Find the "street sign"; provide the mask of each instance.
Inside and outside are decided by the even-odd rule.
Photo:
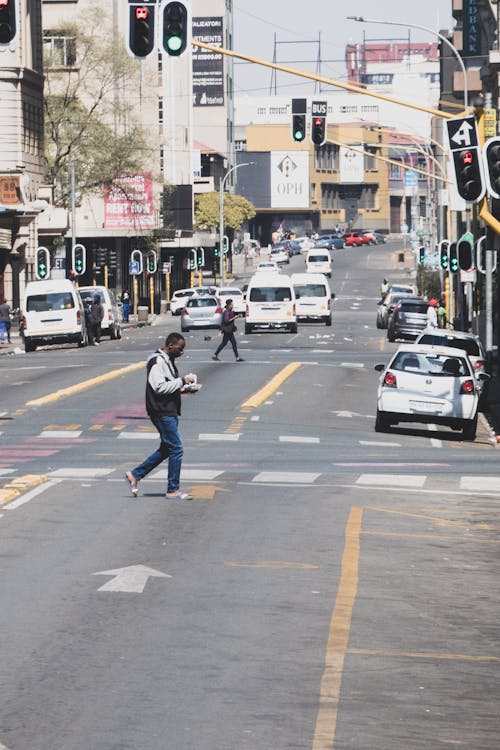
[[[173,265],[169,262],[163,262],[162,267],[162,271],[164,274],[168,274],[171,273],[171,267]]]
[[[135,261],[130,261],[129,266],[129,274],[132,275],[139,275],[140,271],[140,266],[139,262]]]
[[[327,114],[327,101],[311,101],[311,115],[326,116]]]
[[[446,121],[449,147],[452,154],[456,188],[459,195],[466,201],[470,203],[478,202],[484,196],[486,187],[483,172],[483,164],[478,135],[477,123],[474,116],[458,117]]]
[[[447,127],[450,151],[466,148],[472,148],[477,147],[479,143],[476,119],[473,115],[468,117],[461,117],[448,119],[446,123]]]

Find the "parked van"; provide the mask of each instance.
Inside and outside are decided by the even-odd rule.
[[[325,275],[330,278],[331,276],[331,260],[328,250],[314,249],[308,251],[306,258],[306,273],[320,273]]]
[[[297,333],[297,321],[294,290],[290,277],[285,274],[268,272],[255,274],[250,280],[246,293],[245,334],[252,333],[255,327],[271,329],[286,329],[294,333]]]
[[[82,347],[88,344],[88,338],[82,301],[73,283],[67,279],[54,279],[29,282],[26,286],[22,303],[22,309],[23,315],[21,321],[22,330],[26,352],[33,352],[37,346],[58,343],[75,343]]]
[[[98,295],[104,308],[104,316],[101,325],[101,335],[109,335],[111,339],[121,339],[120,315],[114,292],[106,287],[102,286],[88,286],[86,287],[81,287],[77,290],[82,300],[84,307],[89,308],[91,307],[95,296]]]
[[[332,326],[332,300],[336,296],[331,291],[328,281],[324,274],[302,273],[293,273],[291,277],[296,299],[296,311],[298,319],[315,320],[322,321],[328,326]]]

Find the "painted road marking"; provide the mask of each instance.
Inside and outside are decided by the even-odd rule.
[[[61,389],[43,397],[26,402],[26,406],[41,406],[49,404],[71,395],[73,395],[118,377],[144,368],[146,362],[142,361],[127,366],[81,382],[69,387]]]
[[[159,439],[158,432],[139,432],[133,431],[135,432],[120,432],[117,437],[120,439],[128,439],[132,440],[141,439]]]
[[[363,363],[342,362],[341,364],[340,362],[340,367],[361,369],[365,367],[364,363]]]
[[[77,438],[81,436],[82,432],[81,430],[43,430],[38,436],[39,438],[48,439],[52,438],[55,439],[68,439]]]
[[[284,472],[262,471],[252,478],[252,482],[264,482],[273,483],[277,482],[292,483],[298,482],[305,483],[313,483],[320,475],[320,473],[300,472]]]
[[[218,441],[222,440],[227,441],[236,441],[240,438],[240,433],[218,433],[220,434],[212,433],[200,433],[198,437],[199,441],[205,440],[209,441],[211,440]]]
[[[56,479],[47,479],[44,483],[21,495],[3,507],[4,509],[13,510],[18,508],[32,500],[32,499],[58,484],[62,480]]]
[[[88,479],[94,477],[102,477],[110,474],[116,469],[112,468],[84,468],[80,467],[76,468],[66,467],[49,472],[47,476],[60,478],[83,479]]]
[[[499,478],[494,476],[462,476],[460,479],[460,488],[465,490],[486,491],[493,491],[500,492],[500,485]]]
[[[130,593],[143,593],[145,587],[150,577],[163,578],[172,578],[170,575],[142,565],[134,565],[106,571],[97,572],[93,575],[113,576],[112,579],[98,589],[98,591]]]
[[[359,444],[362,445],[368,446],[385,447],[401,447],[401,443],[392,442],[370,441],[359,440]]]
[[[303,365],[299,362],[292,362],[287,365],[279,372],[264,386],[245,401],[241,406],[241,408],[256,408],[261,405],[298,369]]]
[[[341,573],[333,613],[331,619],[325,657],[325,665],[320,685],[319,708],[316,720],[312,750],[323,750],[334,747],[337,719],[345,657],[348,648],[353,609],[357,591],[359,574],[360,538],[363,514],[362,507],[355,506],[351,508],[345,531],[345,541],[341,567]]]
[[[363,485],[389,486],[406,487],[423,487],[427,477],[424,475],[406,475],[376,474],[363,474],[356,480],[356,484]]]
[[[14,472],[15,470],[11,468],[0,468],[0,476],[6,475]],[[1,750],[1,747],[0,749]]]
[[[283,435],[285,436],[279,436],[279,441],[289,443],[320,443],[320,438],[316,437],[300,436],[289,436]]]

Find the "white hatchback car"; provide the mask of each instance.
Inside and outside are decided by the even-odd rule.
[[[376,432],[387,432],[391,426],[403,422],[414,422],[446,425],[456,430],[461,429],[465,440],[473,440],[476,434],[478,401],[479,394],[471,363],[463,350],[454,348],[422,345],[401,345],[388,365],[378,365],[374,368],[382,373],[379,381],[375,427]],[[487,379],[488,375],[480,374],[480,379]]]
[[[189,289],[181,289],[174,292],[171,298],[170,303],[170,310],[172,315],[180,315],[188,300],[197,294],[196,290],[191,288]]]
[[[261,261],[257,266],[255,273],[268,272],[275,273],[279,273],[280,269],[278,265],[275,261]]]

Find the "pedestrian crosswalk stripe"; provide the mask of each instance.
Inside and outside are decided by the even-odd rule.
[[[11,473],[15,471],[13,468],[0,468],[0,476],[6,475]]]
[[[180,477],[181,481],[193,481],[198,480],[207,481],[211,481],[215,479],[219,476],[224,473],[224,470],[196,469],[186,469],[182,468]],[[151,475],[151,478],[157,480],[166,480],[168,476],[168,469],[160,470]]]
[[[109,475],[116,470],[113,468],[99,468],[67,467],[52,471],[47,473],[47,476],[52,477],[62,478],[85,479]]]
[[[500,484],[498,476],[462,476],[460,479],[460,488],[465,490],[486,491],[500,491]]]
[[[320,443],[320,438],[316,437],[304,436],[290,436],[279,436],[279,442],[298,443]]]
[[[43,438],[64,438],[62,439],[78,438],[82,434],[82,430],[45,430],[40,433],[38,437]]]
[[[240,438],[240,433],[222,433],[218,434],[212,433],[200,433],[198,439],[201,440],[212,440],[216,441],[223,440],[228,441],[228,440],[232,441],[236,441]]]
[[[363,474],[356,480],[356,484],[363,485],[392,486],[394,485],[400,487],[423,487],[426,480],[426,475],[411,475],[375,474]]]
[[[285,483],[313,483],[320,475],[320,473],[300,472],[283,472],[263,471],[254,476],[252,480],[254,482]]]
[[[139,432],[136,431],[132,432],[121,432],[117,435],[119,439],[127,439],[132,440],[139,439],[153,439],[157,440],[159,436],[157,432]]]

